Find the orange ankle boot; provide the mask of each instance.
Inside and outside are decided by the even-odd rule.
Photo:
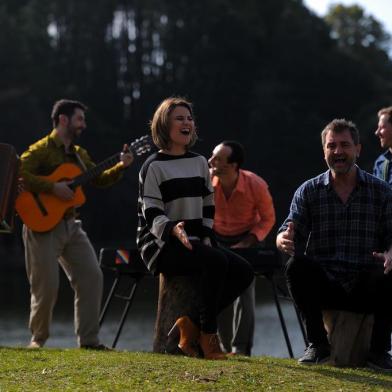
[[[200,331],[198,327],[194,324],[188,316],[184,316],[177,319],[175,323],[167,335],[170,337],[176,334],[179,335],[179,341],[178,346],[184,354],[191,357],[195,357],[199,356],[199,353],[197,347],[200,335]]]
[[[220,346],[220,342],[219,338],[217,334],[206,334],[202,332],[200,336],[200,345],[204,355],[204,359],[219,360],[224,360],[228,358],[222,351]]]

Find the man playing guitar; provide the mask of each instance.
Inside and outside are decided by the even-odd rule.
[[[21,174],[27,191],[31,192],[43,216],[48,214],[42,201],[48,195],[59,203],[64,203],[66,210],[60,212],[60,220],[50,229],[32,230],[26,222],[23,228],[23,239],[25,247],[26,268],[31,290],[31,302],[29,326],[32,333],[30,348],[41,348],[48,338],[53,309],[56,302],[59,283],[58,262],[65,272],[75,293],[75,330],[80,348],[107,349],[99,341],[99,315],[103,284],[103,279],[94,250],[86,234],[81,227],[81,221],[75,219],[75,205],[71,203],[76,197],[78,190],[73,185],[72,176],[50,180],[50,174],[62,167],[79,167],[81,172],[85,172],[95,167],[86,150],[74,143],[86,127],[85,113],[88,108],[81,102],[64,99],[55,102],[51,116],[54,128],[51,133],[31,146],[21,155]],[[121,178],[123,170],[133,162],[133,154],[128,150],[128,146],[124,145],[123,151],[119,157],[119,162],[106,170],[101,171],[92,182],[96,186],[110,186]],[[23,209],[23,197],[19,203],[19,208]]]

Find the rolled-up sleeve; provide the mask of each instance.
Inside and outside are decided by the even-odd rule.
[[[271,230],[274,225],[276,220],[275,215],[275,211],[272,197],[269,191],[267,183],[264,181],[259,181],[254,184],[253,194],[255,195],[255,203],[260,218],[258,222],[251,228],[250,233],[255,235],[259,241],[263,241],[268,234]]]
[[[286,230],[289,222],[294,222],[295,238],[295,244],[296,250],[305,250],[307,240],[310,232],[309,203],[307,194],[306,189],[306,184],[302,184],[296,191],[293,197],[290,207],[289,215],[288,216],[280,228],[279,227],[278,233]]]

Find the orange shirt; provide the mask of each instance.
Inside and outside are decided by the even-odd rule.
[[[240,170],[236,186],[229,199],[226,199],[218,177],[214,176],[212,182],[215,192],[214,196],[215,200],[215,207],[214,230],[219,234],[225,236],[234,236],[249,232],[255,235],[259,241],[262,241],[269,233],[275,222],[275,212],[271,195],[268,189],[268,184],[260,177],[250,171]]]

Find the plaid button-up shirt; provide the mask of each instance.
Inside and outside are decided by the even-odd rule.
[[[357,167],[357,184],[345,205],[333,189],[330,180],[330,170],[305,182],[296,191],[291,204],[289,215],[279,230],[284,231],[290,221],[294,222],[295,228],[294,244],[296,255],[303,254],[316,261],[321,263],[329,275],[341,282],[345,286],[349,287],[359,272],[367,269],[382,268],[382,263],[372,256],[373,251],[385,251],[392,245],[392,190],[388,184],[369,174]]]

